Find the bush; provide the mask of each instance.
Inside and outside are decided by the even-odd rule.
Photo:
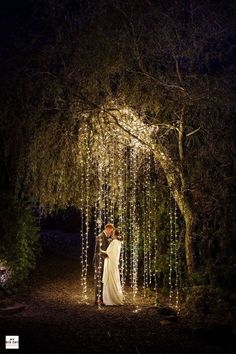
[[[39,229],[35,223],[35,219],[32,214],[32,213],[27,210],[23,210],[20,214],[17,221],[17,228],[16,241],[13,253],[9,256],[9,263],[12,269],[11,285],[20,284],[24,282],[27,278],[31,270],[35,268],[36,262],[36,257],[40,251],[38,239]]]
[[[225,302],[225,298],[226,294],[221,288],[216,288],[209,286],[193,286],[190,288],[185,288],[186,302],[187,307],[193,311],[206,314],[211,313],[219,312],[221,310],[226,311],[228,308]]]
[[[8,292],[12,290],[17,291],[18,285],[23,285],[29,275],[30,271],[34,269],[36,264],[36,256],[40,253],[39,240],[39,229],[36,225],[36,221],[31,210],[24,206],[13,204],[13,201],[4,199],[1,204],[1,208],[0,217],[2,242],[0,247],[1,257],[6,263],[10,275],[5,284],[0,284],[4,291]]]

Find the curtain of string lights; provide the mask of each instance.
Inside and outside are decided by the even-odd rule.
[[[155,215],[158,207],[155,182],[153,185],[152,173],[157,174],[155,160],[151,152],[129,136],[121,136],[118,128],[114,126],[106,131],[100,126],[95,135],[86,123],[81,127],[78,144],[81,173],[80,178],[81,198],[80,202],[81,218],[81,232],[82,244],[81,265],[82,269],[81,274],[82,298],[86,302],[88,298],[87,280],[88,268],[88,257],[89,237],[96,237],[103,229],[107,223],[114,223],[124,236],[121,252],[120,263],[120,271],[122,288],[125,294],[126,286],[131,286],[134,302],[138,292],[146,296],[148,288],[153,288],[157,294],[158,287],[157,280],[158,238],[158,227]],[[178,256],[179,232],[177,214],[177,206],[170,193],[169,206],[169,305],[179,310],[179,271]],[[100,258],[98,270],[100,280],[102,275],[102,261]],[[101,285],[98,281],[98,300],[101,300]],[[94,232],[90,230],[92,217],[93,218]],[[140,180],[140,175],[145,176]]]

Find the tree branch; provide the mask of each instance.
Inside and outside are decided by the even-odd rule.
[[[201,128],[202,127],[198,127],[198,128],[191,132],[185,135],[188,137],[194,134],[200,130]]]
[[[185,141],[184,126],[184,120],[185,106],[183,106],[181,111],[179,123],[179,127],[178,142],[179,155],[181,163],[183,162],[184,156],[184,145]]]

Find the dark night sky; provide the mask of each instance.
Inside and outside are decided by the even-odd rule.
[[[75,1],[64,1],[26,0],[20,1],[14,0],[2,1],[0,5],[0,45],[1,49],[0,58],[2,65],[9,60],[14,60],[17,53],[26,58],[31,53],[41,48],[55,40],[57,30],[62,26],[68,16],[72,19],[74,17],[81,24],[84,19],[86,1],[79,0]],[[223,63],[216,59],[212,64],[212,70],[216,71],[232,65],[235,61],[236,53],[236,42],[235,31],[229,25],[235,17],[236,5],[235,0],[229,1],[208,1],[208,4],[218,4],[222,3],[225,6],[210,6],[216,12],[223,7],[224,13],[220,14],[225,22],[224,31],[228,32],[228,39],[224,47],[221,48],[222,52]],[[83,12],[80,11],[83,7]]]
[[[63,26],[68,26],[68,22],[75,21],[77,28],[81,27],[82,22],[86,22],[86,17],[90,13],[86,5],[86,1],[81,0],[73,1],[58,1],[36,0],[30,0],[16,1],[12,0],[0,3],[0,62],[3,66],[4,72],[4,66],[11,62],[10,67],[16,59],[17,65],[24,65],[24,63],[30,55],[35,53],[49,44],[55,44],[59,30],[65,31]]]

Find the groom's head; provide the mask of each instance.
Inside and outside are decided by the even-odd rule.
[[[107,237],[110,237],[114,229],[114,225],[112,224],[106,224],[105,228],[105,232]]]

